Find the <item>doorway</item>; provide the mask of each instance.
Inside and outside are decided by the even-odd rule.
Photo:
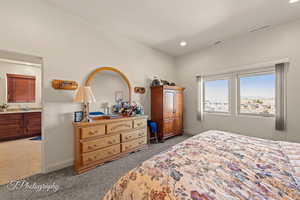
[[[0,50],[0,185],[8,183],[11,181],[19,180],[42,172],[43,164],[43,156],[42,117],[43,113],[42,94],[43,65],[42,58],[34,56]]]

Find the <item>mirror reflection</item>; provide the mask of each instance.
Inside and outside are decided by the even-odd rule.
[[[90,104],[90,112],[102,112],[106,114],[110,114],[112,105],[116,104],[118,100],[129,101],[129,97],[128,86],[124,79],[117,73],[112,71],[102,71],[96,74],[96,75],[91,82],[91,88],[96,100],[96,102]]]

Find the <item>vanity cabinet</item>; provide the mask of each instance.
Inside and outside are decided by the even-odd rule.
[[[158,138],[161,140],[174,136],[179,135],[183,133],[183,94],[184,88],[179,87],[175,86],[156,86],[151,88],[151,120],[157,123],[158,127]]]
[[[74,123],[75,135],[75,154],[74,169],[77,174],[80,174],[106,162],[119,158],[127,154],[138,150],[146,146],[148,142],[147,125],[147,116],[141,116],[137,117],[127,117],[115,119],[98,120],[91,122],[84,122]]]
[[[41,114],[40,112],[36,112],[34,113],[28,113],[24,114],[24,128],[25,128],[24,132],[26,136],[30,137],[35,136],[37,136],[41,134]]]
[[[33,112],[31,113],[16,113],[0,114],[0,141],[5,141],[24,138],[27,138],[41,135],[41,112]]]

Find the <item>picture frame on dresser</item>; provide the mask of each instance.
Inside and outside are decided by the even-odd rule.
[[[76,123],[77,122],[81,122],[83,119],[83,111],[78,111],[74,112],[74,122]]]

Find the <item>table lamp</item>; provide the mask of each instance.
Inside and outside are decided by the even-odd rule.
[[[96,100],[93,93],[91,89],[91,87],[85,86],[81,86],[77,91],[76,95],[74,99],[74,102],[81,103],[83,104],[83,122],[88,122],[90,121],[89,114],[89,103],[97,102],[96,101]]]

